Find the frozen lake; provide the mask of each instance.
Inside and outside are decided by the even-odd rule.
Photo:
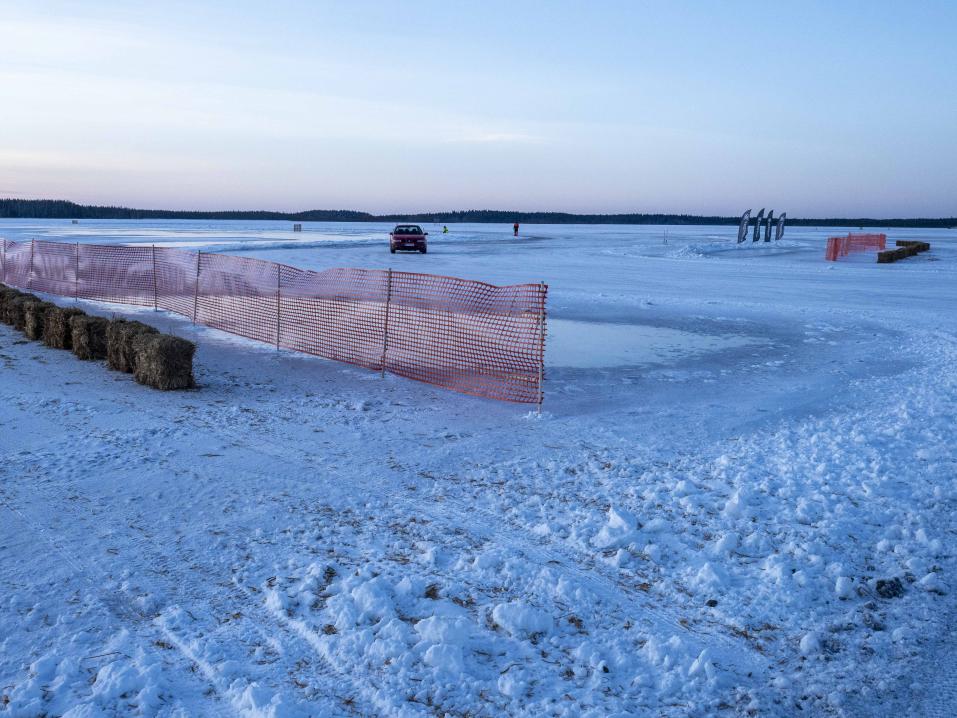
[[[524,226],[517,240],[506,225],[429,225],[429,254],[389,254],[386,224],[305,224],[299,234],[286,222],[0,221],[0,238],[174,246],[263,258],[303,267],[391,267],[505,284],[546,281],[549,289],[544,411],[476,398],[247,341],[153,310],[80,302],[88,312],[136,318],[195,341],[198,391],[156,393],[101,365],[31,342],[0,324],[0,714],[22,715],[401,716],[465,715],[814,716],[951,715],[957,585],[957,451],[957,231],[887,230],[889,239],[926,239],[932,251],[888,266],[860,257],[831,264],[823,260],[826,237],[848,229],[789,228],[782,243],[734,245],[735,227]]]
[[[682,295],[682,301],[747,303],[749,296],[757,300],[764,266],[774,258],[774,268],[786,265],[813,276],[850,267],[877,273],[871,258],[852,254],[836,268],[821,261],[826,237],[847,232],[846,228],[788,228],[783,241],[735,244],[736,226],[523,225],[519,238],[513,238],[510,225],[452,224],[444,235],[441,224],[423,224],[429,235],[429,255],[387,253],[390,223],[303,223],[303,232],[292,232],[292,223],[283,221],[101,220],[0,220],[0,236],[11,240],[38,239],[84,243],[150,245],[251,256],[312,269],[345,266],[400,269],[464,277],[500,284],[546,281],[550,286],[550,327],[546,353],[548,366],[575,369],[673,363],[722,352],[769,342],[765,328],[760,335],[747,335],[747,325],[730,327],[685,316],[647,324],[650,306],[667,307],[670,296]],[[955,230],[892,230],[892,239],[925,239],[953,246],[957,239]],[[664,267],[694,266],[694,272],[663,272]]]

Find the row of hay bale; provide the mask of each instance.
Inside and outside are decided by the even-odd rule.
[[[930,243],[921,241],[903,240],[897,240],[895,249],[884,250],[878,253],[877,259],[878,263],[890,263],[913,256],[921,252],[930,250]]]
[[[105,360],[111,369],[132,374],[137,382],[155,388],[164,390],[185,389],[195,386],[192,368],[195,345],[182,338],[161,334],[154,328],[140,322],[117,319],[110,320],[96,316],[88,315],[76,308],[65,308],[42,300],[33,295],[0,284],[0,321],[22,331],[29,339],[42,341],[51,348],[70,350],[79,358],[85,360]]]

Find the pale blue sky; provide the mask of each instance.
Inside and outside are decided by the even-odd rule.
[[[483,208],[604,212],[675,212],[732,214],[764,206],[796,216],[957,216],[957,2],[475,2],[390,2],[80,3],[0,0],[0,196],[68,198],[78,202],[149,207],[232,209],[355,208],[374,212]]]

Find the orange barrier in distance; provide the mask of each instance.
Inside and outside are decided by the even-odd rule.
[[[852,252],[860,252],[872,250],[880,251],[886,248],[886,234],[849,234],[845,237],[828,237],[825,256],[826,260],[835,261],[840,257],[845,256]]]

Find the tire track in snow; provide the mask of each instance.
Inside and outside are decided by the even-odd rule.
[[[406,491],[383,479],[375,479],[377,496],[387,505],[403,505],[411,515],[428,512],[431,519],[450,529],[468,526],[470,531],[477,531],[479,522],[473,521],[476,515],[482,516],[484,527],[480,532],[488,536],[494,536],[503,545],[531,558],[533,563],[553,568],[580,582],[610,605],[616,606],[631,619],[637,620],[660,633],[670,632],[692,639],[700,649],[711,648],[740,673],[764,675],[768,672],[768,663],[760,658],[743,642],[718,632],[705,633],[683,623],[675,613],[660,607],[652,607],[637,589],[632,590],[594,557],[559,542],[529,535],[526,526],[504,525],[502,516],[446,496],[441,504],[455,507],[455,517],[448,516],[417,500],[410,499]],[[280,462],[289,463],[291,451],[304,458],[309,455],[297,445],[283,445],[284,454],[277,453],[275,447],[286,436],[276,431],[270,431],[276,443],[267,443],[261,437],[251,442],[248,436],[240,437],[229,427],[203,422],[206,428]],[[419,472],[423,467],[398,468],[386,465],[386,469],[400,475]],[[275,476],[272,481],[281,481],[291,487],[299,484],[285,477]],[[308,464],[314,469],[314,462],[301,462],[304,470]]]
[[[604,566],[595,558],[561,543],[542,539],[536,544],[524,527],[516,527],[506,518],[491,513],[474,505],[467,506],[456,500],[445,497],[440,504],[454,506],[456,514],[455,518],[436,510],[421,502],[414,503],[406,497],[395,494],[391,498],[406,505],[409,511],[427,515],[432,520],[451,530],[462,525],[470,515],[470,531],[495,537],[497,545],[509,548],[517,554],[527,557],[531,563],[557,569],[576,580],[606,603],[616,607],[628,618],[639,621],[644,628],[665,635],[670,631],[692,640],[700,651],[706,648],[719,649],[718,643],[725,650],[715,650],[728,665],[736,668],[742,674],[767,673],[768,665],[754,656],[750,648],[736,640],[717,632],[707,633],[695,629],[690,623],[686,625],[673,613],[657,607],[650,607],[642,600],[638,589],[633,589],[614,576],[612,570]],[[482,530],[474,520],[476,515],[484,519]]]
[[[312,643],[295,630],[278,622],[260,606],[261,600],[234,581],[230,584],[236,589],[227,593],[208,589],[213,583],[197,584],[190,572],[179,569],[185,564],[157,552],[146,539],[131,532],[119,533],[126,545],[135,547],[137,557],[146,564],[141,570],[155,574],[150,580],[163,582],[163,590],[174,598],[154,618],[135,607],[134,598],[124,591],[125,600],[113,609],[114,614],[121,618],[121,613],[132,614],[144,621],[152,620],[153,624],[186,659],[196,666],[216,694],[229,703],[237,715],[260,716],[264,707],[256,705],[255,690],[247,691],[262,679],[248,663],[242,674],[250,677],[241,691],[229,684],[217,665],[201,657],[201,647],[216,654],[221,646],[228,648],[249,643],[244,638],[250,633],[258,634],[265,643],[276,642],[275,633],[284,634],[288,640],[280,643],[285,664],[280,675],[292,674],[293,668],[289,663],[304,653],[314,653]],[[322,654],[317,654],[320,664],[311,666],[308,676],[321,684],[313,687],[322,695],[337,700],[338,704],[325,707],[318,715],[326,716],[337,709],[339,715],[350,715],[341,707],[355,702],[361,691],[351,676],[333,666]],[[71,507],[67,510],[72,520],[83,526],[87,535],[95,535],[98,528],[89,515]],[[115,510],[115,505],[110,512],[120,525],[133,525],[135,517]],[[171,625],[170,616],[186,613],[195,625]],[[91,568],[72,564],[82,575],[101,573]],[[189,609],[204,605],[209,610],[195,611],[208,621],[201,620]],[[352,686],[353,692],[343,696],[342,683]],[[221,623],[212,612],[215,607],[217,614],[231,618]],[[49,505],[54,505],[56,498],[48,495],[43,497]],[[275,695],[282,698],[286,691],[274,686]],[[361,713],[372,715],[374,711],[356,706]],[[78,489],[68,483],[66,487],[76,493]],[[236,656],[224,656],[225,660],[235,660]],[[266,626],[272,626],[276,631],[267,631]],[[206,573],[215,567],[205,566]]]
[[[24,514],[22,510],[10,504],[8,497],[0,495],[0,503],[23,525],[27,532],[35,535],[50,546],[52,550],[66,562],[80,581],[88,584],[87,595],[103,608],[123,625],[128,626],[137,641],[147,652],[161,655],[156,645],[158,635],[150,631],[150,635],[146,635],[144,628],[148,619],[133,603],[131,597],[118,591],[106,595],[102,587],[110,585],[110,580],[99,571],[69,552],[57,542],[41,524]],[[210,715],[227,717],[232,714],[220,706],[204,706],[204,709],[216,709]],[[184,714],[188,713],[177,698],[172,697]],[[216,687],[207,683],[212,689]]]

